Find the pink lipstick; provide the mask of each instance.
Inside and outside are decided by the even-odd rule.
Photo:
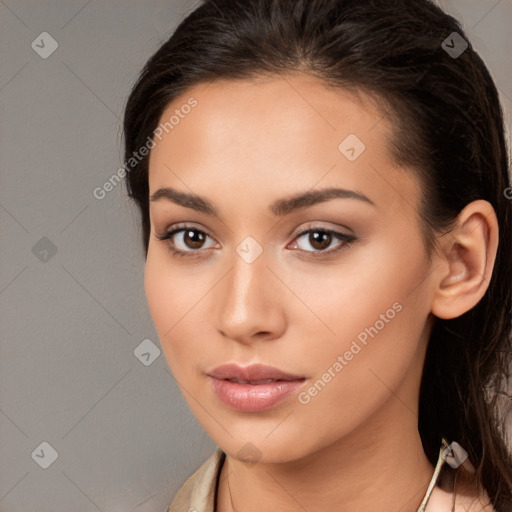
[[[266,365],[256,364],[245,367],[234,364],[225,364],[207,372],[212,389],[222,402],[234,409],[245,412],[257,412],[269,409],[276,405],[298,389],[305,380],[304,376],[294,375]]]

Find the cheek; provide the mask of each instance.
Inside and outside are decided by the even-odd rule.
[[[357,251],[357,256],[347,258],[345,263],[335,269],[327,267],[308,274],[303,273],[290,287],[295,290],[300,289],[299,295],[310,311],[304,316],[304,308],[296,310],[297,324],[303,326],[301,330],[306,335],[300,336],[302,353],[306,354],[311,368],[315,370],[315,377],[320,377],[336,363],[338,356],[343,356],[343,371],[334,372],[345,377],[332,380],[343,381],[343,389],[360,394],[359,382],[371,387],[382,385],[368,369],[372,368],[396,382],[406,372],[417,351],[428,316],[429,310],[424,288],[419,286],[427,270],[420,239],[417,243],[410,243],[407,252],[397,251],[395,243],[383,243],[376,249]],[[318,343],[310,343],[315,338]]]
[[[146,297],[149,310],[159,338],[161,346],[171,369],[175,375],[181,376],[185,368],[190,370],[199,356],[204,352],[208,319],[199,317],[201,305],[208,298],[208,291],[212,286],[211,277],[208,273],[203,280],[198,277],[198,273],[172,261],[170,255],[162,254],[156,250],[152,253],[150,249],[146,262],[144,280]]]
[[[148,307],[157,331],[160,337],[160,341],[163,341],[162,334],[172,327],[172,318],[166,314],[172,306],[171,302],[176,300],[176,293],[171,293],[171,289],[168,285],[168,281],[164,267],[157,257],[155,257],[150,249],[147,256],[144,279],[145,290]]]
[[[174,351],[179,350],[180,346],[172,342],[180,328],[186,323],[186,317],[179,321],[185,314],[187,309],[187,288],[182,285],[183,274],[171,270],[172,265],[164,261],[166,257],[153,253],[149,250],[145,270],[145,292],[149,310],[163,349],[167,356],[172,356]],[[174,360],[175,356],[166,358]]]
[[[291,299],[290,306],[296,303],[290,310],[295,312],[297,324],[304,324],[315,330],[317,337],[339,342],[339,349],[347,342],[377,322],[381,325],[380,315],[385,314],[385,320],[396,318],[396,311],[392,305],[398,302],[410,301],[409,293],[419,281],[423,269],[417,261],[414,268],[405,268],[404,259],[389,247],[382,244],[379,250],[364,248],[347,255],[339,265],[310,267],[306,270],[294,269],[283,279],[300,299],[300,303]],[[308,337],[304,337],[303,341],[308,343]]]
[[[419,350],[422,331],[420,324],[411,320],[408,316],[416,313],[403,304],[403,309],[381,329],[373,329],[375,322],[360,331],[357,325],[354,330],[367,335],[363,344],[357,336],[338,339],[336,346],[325,347],[324,354],[320,361],[315,361],[315,372],[309,386],[301,397],[302,411],[301,417],[303,424],[311,423],[311,417],[322,418],[322,440],[347,434],[360,426],[394,396],[396,406],[414,411],[416,407],[416,386],[401,386],[406,381],[410,383],[420,380],[422,351]]]
[[[372,308],[368,309],[367,304],[359,309],[352,303],[351,312],[340,311],[336,323],[332,325],[337,334],[317,338],[318,344],[304,344],[303,357],[307,362],[309,385],[299,397],[295,410],[295,417],[298,427],[297,436],[309,436],[313,444],[326,445],[332,440],[355,430],[394,396],[398,397],[396,403],[411,410],[415,409],[415,387],[401,389],[402,383],[420,375],[422,353],[419,349],[425,320],[422,309],[417,303],[407,301],[402,297],[393,304],[389,302],[390,293],[372,299]],[[385,320],[380,319],[382,313]]]

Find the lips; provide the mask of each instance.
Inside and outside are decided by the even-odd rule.
[[[231,408],[245,412],[259,412],[273,407],[298,390],[305,380],[304,376],[291,374],[269,366],[257,364],[246,367],[239,366],[235,364],[226,364],[207,372],[211,388],[220,400]]]

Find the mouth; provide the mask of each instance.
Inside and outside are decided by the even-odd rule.
[[[281,381],[286,383],[287,379],[273,379],[251,380],[251,381],[235,378],[231,378],[233,379],[221,379],[223,380],[227,380],[227,381],[239,384],[256,385],[266,384],[274,382],[278,382]]]
[[[238,381],[238,383],[260,383],[266,381],[288,381],[304,379],[306,377],[286,372],[274,367],[261,364],[254,364],[245,367],[235,364],[226,364],[217,367],[208,372],[207,375],[222,380]]]
[[[243,367],[235,364],[226,364],[207,372],[211,388],[220,400],[231,408],[244,412],[258,412],[270,409],[296,392],[303,384],[306,379],[305,376],[291,374],[270,366],[255,364],[247,367]]]

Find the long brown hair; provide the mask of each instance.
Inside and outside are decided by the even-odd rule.
[[[506,439],[505,411],[511,405],[507,387],[510,378],[512,295],[512,202],[510,196],[509,157],[505,142],[503,117],[497,89],[484,63],[472,46],[458,22],[428,0],[206,0],[184,20],[146,64],[127,102],[124,121],[126,161],[153,136],[166,105],[192,85],[217,79],[237,79],[299,71],[315,76],[331,87],[359,89],[378,96],[388,106],[395,130],[391,142],[394,161],[410,166],[422,178],[423,190],[421,213],[425,245],[430,255],[435,246],[435,234],[449,230],[460,211],[474,199],[489,200],[497,214],[500,230],[497,258],[486,294],[474,308],[458,318],[447,320],[436,318],[425,361],[420,394],[418,427],[427,457],[435,465],[442,436],[463,446],[476,469],[477,482],[486,490],[497,512],[512,511],[512,460]],[[127,175],[127,190],[141,210],[144,248],[147,254],[150,233],[149,208],[148,157],[142,158]]]

